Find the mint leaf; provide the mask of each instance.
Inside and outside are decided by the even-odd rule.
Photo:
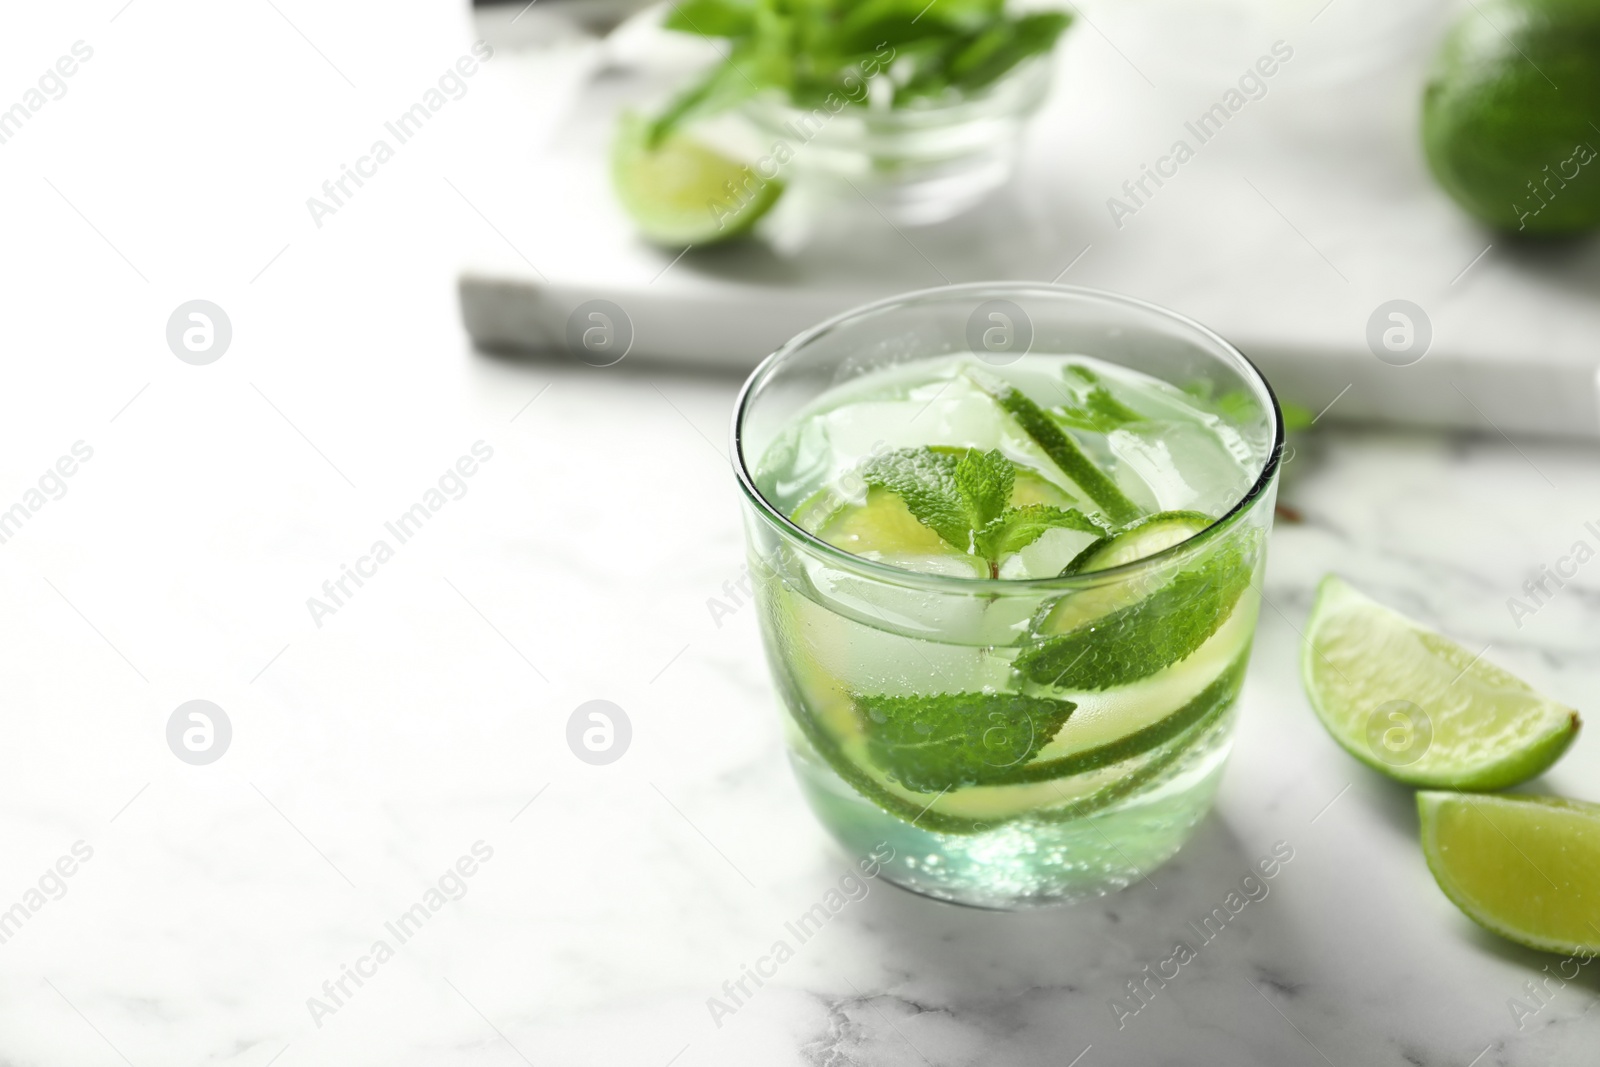
[[[1098,617],[1062,635],[1051,637],[1019,654],[1014,667],[1033,683],[1072,690],[1101,690],[1137,681],[1189,656],[1221,627],[1252,580],[1256,540],[1252,538],[1226,545],[1189,570],[1183,571],[1135,603]]]
[[[1009,509],[991,521],[976,534],[975,541],[978,552],[991,560],[999,560],[1032,544],[1050,529],[1063,528],[1103,536],[1109,532],[1106,528],[1078,510],[1039,504],[1032,504]]]
[[[1288,432],[1292,432],[1307,429],[1317,420],[1310,408],[1288,401],[1280,401],[1280,406],[1284,428]]]
[[[1215,384],[1208,379],[1197,379],[1180,388],[1196,400],[1199,406],[1220,416],[1236,426],[1247,426],[1269,418],[1261,409],[1259,398],[1253,393],[1244,389],[1235,389],[1219,394],[1215,394]],[[1314,412],[1305,406],[1279,400],[1285,430],[1290,431],[1308,428],[1315,419]]]
[[[662,24],[666,29],[710,37],[736,37],[753,31],[756,4],[751,0],[678,0],[671,7]]]
[[[1068,372],[1087,384],[1089,388],[1076,387],[1069,377],[1067,384],[1074,396],[1051,412],[1063,423],[1072,428],[1101,433],[1107,433],[1128,424],[1143,421],[1144,417],[1119,400],[1093,371],[1075,363],[1067,368]]]
[[[1073,428],[1100,433],[1108,433],[1123,426],[1143,420],[1143,416],[1129,408],[1116,398],[1103,386],[1095,386],[1082,394],[1081,398],[1066,402],[1053,410],[1053,414],[1064,424]]]
[[[1051,528],[1069,528],[1100,535],[1110,532],[1103,525],[1079,511],[1040,504],[1008,507],[1016,476],[1016,466],[998,450],[968,449],[958,456],[953,450],[924,447],[900,449],[868,461],[859,471],[868,486],[886,489],[900,497],[916,520],[934,531],[943,541],[964,553],[975,553],[987,560],[991,577],[998,577],[1000,560],[1032,543]]]
[[[954,456],[923,447],[899,449],[874,458],[862,466],[860,473],[867,485],[886,489],[900,497],[917,521],[933,530],[941,539],[962,552],[970,552],[972,529],[955,474],[960,461]]]
[[[725,111],[756,95],[761,86],[758,80],[765,77],[761,72],[761,61],[748,46],[738,46],[726,61],[713,67],[698,81],[687,86],[670,100],[660,115],[652,121],[646,141],[647,148],[657,148],[670,132],[697,119]]]
[[[868,50],[880,43],[894,45],[978,31],[998,17],[1003,4],[1000,0],[942,0],[930,6],[925,0],[866,0],[862,3],[850,5],[838,29],[843,45],[860,50]]]
[[[952,84],[970,92],[987,86],[1029,57],[1050,51],[1071,22],[1071,16],[1060,12],[1044,12],[1024,16],[1012,22],[999,22],[989,27],[953,56],[948,66],[948,75]]]
[[[1008,412],[1054,463],[1118,524],[1126,524],[1143,513],[1102,470],[1098,468],[1082,450],[1038,404],[1008,383],[984,372],[968,370],[969,378]]]
[[[1023,765],[1054,737],[1076,706],[1072,702],[1002,693],[973,692],[919,696],[856,695],[852,697],[866,736],[869,759],[908,789],[930,794],[975,785],[991,785],[1020,780]]]
[[[941,102],[983,90],[1030,57],[1049,51],[1072,18],[1062,12],[1007,14],[1005,0],[862,0],[679,0],[662,22],[670,30],[727,40],[731,54],[678,95],[653,125],[653,145],[677,126],[737,105],[744,97],[775,89],[798,107],[865,105],[864,80],[881,77],[892,107],[901,108],[932,100]],[[892,66],[896,72],[892,80],[885,77]]]
[[[1000,516],[1009,502],[1015,479],[1015,467],[998,449],[982,453],[972,448],[961,458],[954,471],[954,481],[961,495],[970,531],[978,531]]]
[[[861,477],[870,486],[882,487],[898,495],[917,520],[937,533],[945,542],[965,553],[973,551],[975,533],[999,516],[1008,504],[1015,478],[1015,466],[996,449],[985,453],[972,448],[958,456],[947,450],[922,447],[900,449],[870,460],[861,469]]]

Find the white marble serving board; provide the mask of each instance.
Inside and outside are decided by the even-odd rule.
[[[1031,130],[1015,183],[974,212],[943,225],[897,230],[862,203],[843,203],[796,249],[759,241],[726,248],[660,251],[638,241],[611,195],[604,157],[616,108],[649,97],[651,80],[637,76],[637,36],[624,49],[518,53],[509,62],[525,67],[524,101],[504,100],[507,123],[538,94],[567,93],[563,118],[552,128],[494,146],[496,229],[461,277],[461,300],[467,329],[481,346],[562,350],[567,315],[586,299],[608,299],[627,311],[635,333],[630,357],[747,368],[793,333],[831,314],[877,296],[958,281],[1002,279],[1058,280],[1138,295],[1191,315],[1229,337],[1261,365],[1285,397],[1318,411],[1338,398],[1328,417],[1580,436],[1600,435],[1595,369],[1600,365],[1600,242],[1524,245],[1473,225],[1433,184],[1419,152],[1418,105],[1424,61],[1446,13],[1436,0],[1411,0],[1389,16],[1387,44],[1358,36],[1362,25],[1381,16],[1370,2],[1340,0],[1311,21],[1323,2],[1287,5],[1241,25],[1222,47],[1182,49],[1173,35],[1187,30],[1159,0],[1094,4],[1060,49],[1055,92]],[[1422,362],[1400,368],[1378,361],[1367,346],[1367,320],[1393,298],[1415,302],[1431,322],[1432,344]],[[1204,144],[1191,127],[1276,40],[1294,55]],[[1160,188],[1147,181],[1141,207],[1122,189],[1182,139],[1196,151]],[[1137,209],[1113,221],[1112,196]],[[1369,57],[1363,70],[1340,72],[1352,55]]]

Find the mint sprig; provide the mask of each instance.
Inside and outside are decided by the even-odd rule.
[[[1000,560],[1035,542],[1049,530],[1058,528],[1074,530],[1102,537],[1107,533],[1105,527],[1080,511],[1041,504],[1030,504],[1011,508],[991,521],[976,533],[974,540],[977,553],[991,560]]]
[[[892,108],[961,97],[986,88],[1027,59],[1050,51],[1073,17],[1059,10],[1010,15],[1005,0],[812,0],[678,0],[662,23],[669,30],[724,40],[724,58],[672,100],[652,128],[653,143],[681,124],[724,110],[757,93],[776,90],[801,109],[866,104],[865,79],[880,77]]]
[[[966,692],[945,694],[902,696],[856,695],[852,698],[866,735],[868,754],[872,761],[907,788],[928,794],[969,786],[1002,784],[1023,779],[1023,766],[1055,736],[1075,708],[1073,702],[1003,693]]]
[[[1107,532],[1104,526],[1078,510],[1044,505],[1009,506],[1017,467],[998,450],[967,449],[964,454],[924,447],[898,449],[868,461],[859,471],[866,484],[896,493],[916,519],[959,552],[978,555],[986,561],[991,577],[998,577],[1001,562],[1056,527],[1101,535]]]
[[[1067,385],[1074,395],[1052,411],[1059,421],[1072,428],[1101,433],[1106,433],[1133,423],[1144,421],[1144,417],[1118,399],[1091,369],[1081,364],[1070,364],[1066,370]]]

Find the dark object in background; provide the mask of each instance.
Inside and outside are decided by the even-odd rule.
[[[1423,99],[1422,140],[1432,172],[1442,187],[1471,215],[1502,230],[1530,235],[1568,235],[1600,227],[1600,131],[1592,122],[1600,113],[1600,5],[1590,0],[1485,0],[1483,7],[1464,12],[1446,38],[1435,59]]]

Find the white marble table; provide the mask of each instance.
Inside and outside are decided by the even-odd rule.
[[[1330,568],[1584,708],[1600,691],[1594,648],[1600,587],[1587,571],[1519,629],[1504,603],[1600,516],[1600,472],[1593,447],[1338,430],[1301,446],[1282,497],[1306,518],[1275,533],[1264,614],[1234,754],[1215,813],[1179,858],[1124,894],[1075,909],[1006,916],[945,907],[874,882],[719,1028],[706,1006],[844,873],[788,776],[752,611],[712,618],[742,568],[735,492],[723,453],[732,379],[489,359],[468,351],[455,316],[451,250],[493,224],[474,199],[472,123],[447,110],[318,229],[303,203],[466,50],[459,13],[281,4],[223,7],[115,3],[5,14],[5,69],[40,72],[82,38],[95,55],[0,151],[7,205],[0,513],[21,502],[29,517],[0,544],[0,670],[7,714],[0,770],[0,1063],[12,1067],[196,1064],[369,1065],[1124,1064],[1592,1064],[1599,1031],[1593,974],[1563,987],[1520,1032],[1506,1004],[1549,962],[1481,934],[1437,892],[1418,854],[1409,798],[1337,751],[1309,714],[1293,665],[1311,587]],[[1294,852],[1265,899],[1251,904],[1120,1031],[1110,1003],[1281,840]],[[206,367],[176,360],[163,334],[174,307],[198,297],[224,307],[234,327],[229,351]],[[616,702],[632,721],[631,747],[610,766],[580,763],[565,743],[569,715],[593,698]],[[225,710],[233,736],[220,760],[192,766],[168,749],[167,722],[179,705],[199,698]],[[1544,785],[1595,800],[1600,740],[1584,736]],[[438,510],[402,544],[387,528],[444,479]],[[368,574],[325,613],[307,607],[348,565]],[[71,478],[45,477],[81,441]],[[393,555],[364,562],[381,538]]]

